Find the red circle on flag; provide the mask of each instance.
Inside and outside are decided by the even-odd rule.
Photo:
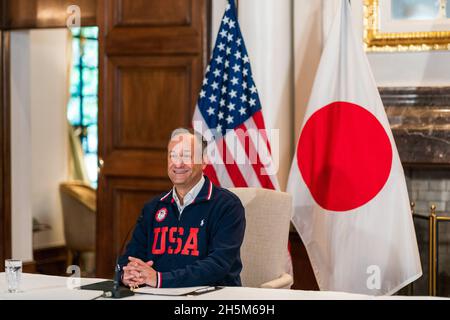
[[[307,121],[302,131],[297,148],[297,162],[302,176],[314,199],[320,206],[328,210],[337,211],[348,211],[359,207],[365,204],[375,197],[384,186],[390,174],[392,163],[392,147],[387,133],[376,117],[365,108],[349,102],[334,102],[315,112]]]

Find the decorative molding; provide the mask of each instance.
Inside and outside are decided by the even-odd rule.
[[[189,10],[185,14],[182,21],[165,21],[164,24],[159,23],[155,22],[149,22],[145,19],[130,19],[124,22],[124,11],[123,0],[116,0],[118,2],[115,14],[114,15],[114,26],[117,27],[189,27],[192,23],[193,10],[196,8],[193,5],[192,0],[181,0],[188,3]],[[164,2],[160,2],[160,5],[164,4],[170,6],[170,4],[165,4]],[[148,6],[149,0],[146,0],[146,6]]]
[[[27,29],[58,28],[65,28],[67,24],[67,19],[69,15],[67,8],[72,5],[76,5],[80,7],[81,23],[82,26],[94,26],[97,22],[97,0],[61,0],[57,1],[53,0],[3,0],[2,5],[4,20],[3,27],[8,30]]]
[[[380,0],[364,0],[363,8],[364,12],[363,16],[364,18],[364,45],[366,51],[386,51],[390,52],[401,51],[416,51],[439,50],[450,50],[450,31],[408,32],[384,32],[380,31],[380,18],[379,14],[380,4]]]

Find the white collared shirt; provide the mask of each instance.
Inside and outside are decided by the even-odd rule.
[[[191,204],[192,204],[195,199],[198,195],[202,188],[205,182],[205,179],[203,175],[202,177],[198,183],[184,196],[183,201],[183,205],[181,205],[180,201],[176,192],[175,187],[173,187],[173,199],[174,199],[176,203],[181,217],[181,215],[184,209]]]

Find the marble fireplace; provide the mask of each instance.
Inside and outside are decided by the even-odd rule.
[[[450,216],[450,87],[415,87],[387,88],[383,87],[379,89],[389,120],[404,169],[409,193],[410,200],[414,202],[416,214],[426,217],[430,216],[430,205],[436,205],[436,215],[445,216]],[[439,222],[438,227],[438,255],[437,296],[450,296],[450,222]],[[406,289],[407,293],[417,295],[428,295],[428,273],[429,237],[428,220],[415,217],[414,221],[421,258],[423,272],[423,276]],[[406,293],[404,288],[402,293]]]

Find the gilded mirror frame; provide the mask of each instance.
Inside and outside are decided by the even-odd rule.
[[[384,14],[380,10],[380,0],[363,0],[364,32],[364,45],[366,51],[376,52],[415,51],[446,50],[450,50],[450,23],[449,21],[448,31],[419,31],[397,32],[384,32],[380,30],[380,14]],[[410,21],[405,21],[414,27],[414,20]]]

